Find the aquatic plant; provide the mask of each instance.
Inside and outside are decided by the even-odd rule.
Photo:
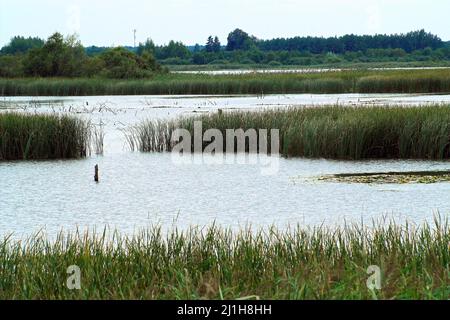
[[[450,230],[447,219],[436,217],[434,225],[414,226],[410,224],[402,225],[387,221],[381,221],[369,226],[345,226],[337,229],[322,227],[304,229],[299,227],[284,231],[274,228],[255,230],[250,228],[234,231],[215,226],[163,232],[160,227],[151,228],[130,237],[121,236],[118,232],[89,233],[79,232],[60,235],[52,241],[40,233],[20,243],[7,236],[0,243],[0,299],[232,299],[246,297],[256,297],[266,299],[449,299]],[[67,286],[67,270],[71,265],[80,268],[80,290],[69,290]],[[367,288],[368,271],[370,266],[380,267],[380,290]]]
[[[450,182],[450,170],[445,171],[434,171],[412,172],[397,172],[375,173],[362,173],[342,174],[328,175],[315,178],[320,181],[352,183],[375,184],[426,184]]]
[[[86,156],[89,149],[89,124],[79,118],[67,116],[27,114],[12,112],[0,113],[0,160],[31,160],[54,159],[77,158]]]
[[[384,159],[450,159],[450,106],[389,107],[385,106],[359,107],[334,106],[324,107],[294,107],[276,110],[227,112],[187,117],[156,124],[148,121],[134,127],[134,140],[138,150],[145,152],[171,151],[174,145],[169,139],[176,128],[184,128],[194,135],[194,121],[202,121],[203,133],[209,129],[217,129],[222,132],[225,146],[226,144],[226,129],[256,129],[280,129],[280,153],[285,156],[298,157],[342,159],[367,159],[371,158]],[[162,141],[159,137],[165,137]]]
[[[318,73],[283,73],[279,74],[259,73],[224,75],[184,74],[170,74],[156,75],[151,78],[136,80],[118,80],[95,78],[50,78],[0,79],[0,96],[78,96],[101,95],[169,95],[214,94],[218,95],[241,94],[250,94],[263,95],[267,94],[322,93],[423,93],[439,93],[450,92],[450,69],[445,69],[431,70],[354,70],[334,71]]]

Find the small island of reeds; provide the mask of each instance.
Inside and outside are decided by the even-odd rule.
[[[12,112],[0,113],[0,161],[5,160],[40,160],[57,159],[78,158],[87,156],[89,148],[89,124],[81,119],[75,117],[50,114],[49,115],[27,114]]]

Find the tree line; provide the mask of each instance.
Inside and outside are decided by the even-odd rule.
[[[172,41],[165,45],[156,45],[150,38],[136,47],[120,47],[116,48],[100,47],[83,47],[77,37],[69,36],[65,38],[57,32],[47,39],[16,37],[0,50],[0,76],[5,77],[36,76],[65,76],[69,77],[86,76],[102,76],[112,78],[132,78],[147,77],[153,74],[168,71],[160,65],[220,65],[233,64],[278,66],[283,65],[303,66],[328,65],[336,65],[348,63],[392,62],[421,62],[426,61],[439,62],[450,59],[450,46],[437,36],[423,30],[415,31],[404,34],[363,36],[353,35],[326,38],[316,37],[301,37],[261,40],[240,29],[236,29],[228,34],[226,45],[222,45],[218,36],[209,35],[204,45],[186,46],[182,42]]]
[[[14,37],[8,46],[2,48],[0,58],[0,77],[91,77],[96,76],[121,79],[149,77],[156,73],[161,73],[167,71],[157,61],[151,52],[144,50],[138,54],[121,47],[108,48],[90,57],[77,37],[73,35],[64,38],[62,34],[56,32],[45,41],[34,38]]]

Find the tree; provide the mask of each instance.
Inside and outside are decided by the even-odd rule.
[[[162,67],[161,66],[157,61],[152,53],[152,52],[146,50],[142,53],[141,58],[141,68],[145,70],[153,71],[154,72],[158,72],[162,71]]]
[[[221,51],[221,43],[218,37],[216,36],[214,39],[212,47],[213,50],[212,51],[217,53]]]
[[[201,51],[201,46],[197,43],[196,43],[193,49],[193,52],[196,53]]]
[[[240,29],[235,29],[234,31],[229,34],[227,39],[228,41],[226,49],[227,51],[244,50],[248,50],[254,42],[254,38],[250,37],[247,33]]]
[[[139,45],[137,49],[137,54],[140,55],[141,55],[146,51],[154,55],[156,52],[156,46],[152,39],[148,38],[145,43],[139,43]]]
[[[0,55],[0,77],[19,77],[23,76],[22,57],[23,56],[4,55]]]
[[[177,58],[177,57],[181,59],[186,59],[190,58],[191,54],[189,50],[184,44],[180,42],[170,41],[168,45],[166,46],[160,47],[156,55],[158,59]]]
[[[156,60],[151,52],[145,51],[140,56],[122,47],[118,47],[116,48],[110,49],[103,53],[100,57],[103,60],[104,68],[102,72],[106,77],[123,79],[134,78],[142,78],[151,76],[156,72],[162,72],[164,71],[160,64]]]
[[[257,43],[258,47],[264,51],[278,51],[282,50],[293,51],[307,51],[316,54],[321,54],[329,52],[337,54],[348,52],[352,52],[365,51],[371,49],[393,49],[397,48],[402,49],[409,53],[416,50],[421,50],[427,47],[434,49],[443,48],[444,42],[438,37],[421,30],[404,34],[382,35],[379,34],[371,36],[367,35],[360,36],[352,34],[339,37],[322,38],[320,37],[297,37],[285,39],[283,38],[261,41]]]
[[[60,33],[56,33],[49,37],[42,48],[34,48],[30,50],[24,60],[24,68],[27,75],[47,77],[52,77],[65,76],[70,77],[80,75],[86,56],[85,51],[76,35],[69,36],[65,39]]]
[[[16,36],[11,39],[9,44],[3,47],[0,51],[1,54],[10,54],[8,55],[22,54],[27,53],[30,49],[37,48],[42,48],[45,42],[41,39],[36,37],[35,38],[29,37],[30,38],[25,38],[21,36]]]
[[[207,52],[214,52],[214,40],[212,36],[209,36],[207,40],[207,42],[205,46],[206,53]]]
[[[207,60],[206,55],[204,52],[195,52],[192,58],[192,62],[197,65],[202,65],[207,64]]]

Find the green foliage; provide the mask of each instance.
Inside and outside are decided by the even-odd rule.
[[[157,67],[156,62],[151,54],[146,50],[141,57],[123,48],[115,48],[107,51],[100,56],[104,63],[104,67],[103,73],[106,77],[119,79],[140,78],[150,77],[153,71],[156,71]]]
[[[22,62],[23,58],[18,56],[8,55],[0,55],[0,78],[3,77],[8,78],[21,77],[23,74],[23,66]]]
[[[165,68],[161,67],[152,54],[151,42],[147,42],[144,48],[140,51],[138,55],[124,48],[116,48],[104,50],[100,50],[95,54],[88,56],[85,50],[76,36],[71,36],[64,38],[60,33],[54,33],[41,47],[31,48],[25,56],[18,55],[12,56],[0,56],[0,77],[19,77],[23,76],[42,77],[90,77],[101,76],[118,79],[151,77],[155,73],[166,72]]]
[[[161,47],[160,49],[156,51],[156,56],[158,59],[162,59],[173,58],[177,57],[181,59],[187,59],[191,57],[191,53],[188,49],[184,44],[180,42],[170,41],[168,45],[166,46]]]
[[[450,257],[448,247],[450,240],[448,220],[436,218],[436,223],[415,227],[408,224],[404,226],[387,221],[375,222],[369,226],[323,227],[309,228],[293,227],[282,232],[274,227],[262,230],[244,229],[233,231],[215,226],[182,230],[163,231],[160,227],[154,227],[127,238],[117,232],[60,234],[52,242],[41,233],[23,242],[14,241],[7,236],[0,244],[0,260],[2,264],[0,271],[0,299],[7,299],[189,299],[233,299],[251,297],[258,299],[315,300],[320,299],[389,299],[448,299],[450,293],[448,283]],[[367,288],[368,266],[379,265],[381,273],[381,290],[374,291]],[[81,290],[69,290],[66,285],[68,277],[67,268],[74,265],[81,269]]]
[[[53,77],[64,76],[69,77],[80,76],[81,74],[82,67],[86,59],[86,55],[84,49],[78,39],[74,36],[70,36],[65,39],[58,32],[50,36],[42,48],[31,49],[28,53],[24,61],[25,74],[31,76]]]
[[[428,47],[434,49],[442,48],[445,44],[440,38],[435,35],[428,33],[422,30],[402,34],[384,35],[379,34],[371,36],[367,35],[359,36],[351,34],[340,37],[323,38],[321,37],[307,37],[281,38],[269,40],[259,41],[257,46],[266,52],[272,50],[277,51],[281,50],[298,51],[307,51],[316,54],[331,52],[335,53],[356,52],[360,51],[364,52],[370,49],[381,49],[398,48],[410,53],[417,50],[422,50]]]
[[[227,45],[226,50],[230,51],[239,50],[247,50],[251,49],[254,45],[255,39],[254,37],[250,37],[249,34],[240,29],[236,29],[229,34],[227,39],[228,41]]]
[[[436,36],[422,30],[405,34],[365,36],[348,35],[338,38],[329,38],[299,37],[287,39],[259,40],[237,28],[229,34],[227,46],[223,49],[218,37],[210,36],[204,49],[198,45],[189,48],[180,42],[170,41],[167,45],[157,46],[150,38],[144,43],[140,43],[138,48],[124,47],[124,49],[140,56],[147,52],[154,56],[157,63],[174,66],[179,65],[209,65],[221,68],[233,65],[239,67],[269,67],[273,66],[324,67],[349,67],[358,66],[367,67],[375,63],[382,66],[414,65],[421,66],[450,66],[450,48]],[[79,43],[73,36],[71,41],[63,40],[61,35],[57,34],[48,39],[45,50],[39,39],[26,39],[19,37],[14,38],[10,46],[4,48],[0,55],[12,52],[16,53],[17,63],[4,59],[6,66],[0,66],[0,76],[63,76],[70,77],[107,75],[120,77],[131,73],[140,77],[146,76],[148,67],[141,70],[134,70],[124,54],[119,66],[115,65],[113,70],[102,69],[98,60],[90,62],[90,58],[100,56],[112,48],[90,46],[85,49],[83,54]],[[150,70],[165,70],[154,65],[152,60]],[[22,59],[20,52],[27,52],[26,58]],[[48,50],[53,47],[56,51]],[[21,68],[16,66],[22,64]]]
[[[86,156],[88,148],[89,136],[89,128],[88,124],[80,119],[66,116],[46,115],[30,115],[15,113],[0,113],[0,161],[5,160],[30,160],[53,159],[77,158]]]
[[[221,48],[221,44],[219,39],[217,36],[213,38],[212,36],[209,36],[205,47],[205,51],[208,52],[213,52],[217,53],[220,52]]]
[[[155,44],[152,39],[147,39],[145,43],[140,43],[138,47],[137,52],[138,55],[142,55],[144,52],[148,52],[152,54],[153,55],[155,55],[157,49]]]
[[[9,44],[5,46],[0,50],[0,54],[9,55],[22,54],[27,53],[30,49],[37,48],[42,48],[44,44],[43,40],[39,38],[32,38],[34,37],[25,38],[21,36],[17,36],[11,39]]]

